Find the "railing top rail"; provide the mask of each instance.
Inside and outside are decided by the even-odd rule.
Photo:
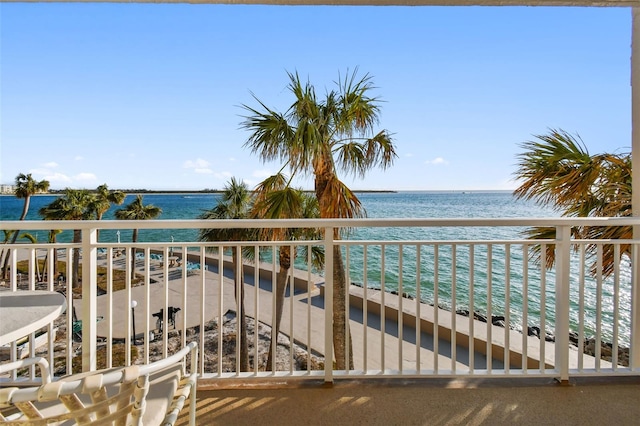
[[[577,218],[553,217],[551,218],[374,218],[350,219],[248,219],[226,220],[202,220],[198,219],[184,220],[145,220],[139,221],[117,220],[63,221],[37,221],[33,220],[19,221],[0,221],[0,229],[10,230],[14,229],[25,230],[58,229],[66,230],[81,229],[171,229],[232,228],[315,228],[338,227],[348,228],[361,227],[511,227],[534,226],[627,226],[640,225],[640,218],[625,217],[595,218]]]

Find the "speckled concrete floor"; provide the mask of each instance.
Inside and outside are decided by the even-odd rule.
[[[337,381],[329,387],[320,382],[304,382],[235,386],[225,382],[225,388],[206,390],[198,390],[197,417],[199,425],[455,425],[592,425],[605,424],[613,426],[640,424],[640,376],[610,379],[572,379],[568,385],[561,385],[549,378],[529,379],[483,379],[359,380]],[[188,412],[186,406],[177,425],[186,425]]]

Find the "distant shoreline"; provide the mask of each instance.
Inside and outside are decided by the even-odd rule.
[[[372,190],[361,189],[352,191],[355,193],[385,194],[408,193],[422,193],[445,194],[468,194],[491,193],[512,193],[513,190],[496,189],[494,190],[489,189],[479,190],[393,190],[380,190],[374,189]],[[224,192],[224,190],[211,189],[197,190],[156,190],[134,189],[116,189],[116,191],[120,191],[126,194],[132,195],[139,194],[160,194],[174,195],[185,194],[219,194]],[[60,195],[64,194],[65,190],[50,190],[46,193],[33,194],[32,196],[43,196]],[[15,194],[3,193],[0,196],[4,196],[15,197]],[[304,192],[313,193],[313,190],[304,190]],[[95,192],[95,190],[89,190],[89,192]]]

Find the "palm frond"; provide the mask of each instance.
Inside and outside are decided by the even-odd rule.
[[[328,181],[321,198],[325,203],[320,202],[320,209],[321,217],[328,218],[360,218],[366,215],[365,211],[360,201],[354,192],[350,189],[334,175]]]

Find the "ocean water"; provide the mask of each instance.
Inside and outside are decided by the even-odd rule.
[[[525,313],[528,323],[550,331],[553,325],[555,299],[553,271],[546,271],[544,278],[527,249],[520,245],[483,245],[467,244],[454,247],[446,242],[451,240],[464,241],[522,239],[523,228],[512,227],[494,228],[360,228],[347,235],[345,240],[384,241],[437,240],[443,243],[422,245],[405,243],[373,244],[365,249],[360,245],[343,248],[351,283],[400,292],[449,309],[468,309],[487,315],[504,315],[516,330],[522,326]],[[558,216],[557,212],[528,201],[515,199],[510,192],[451,192],[359,193],[359,197],[370,218],[476,218],[551,217]],[[589,277],[585,280],[584,312],[580,314],[580,273],[577,262],[572,262],[571,279],[571,323],[574,330],[583,325],[587,336],[594,335],[599,329],[604,340],[611,341],[613,337],[614,309],[618,309],[619,345],[628,344],[630,328],[630,268],[623,266],[618,293],[612,280],[605,280],[599,290],[597,282]],[[162,208],[160,219],[195,219],[205,210],[214,207],[219,198],[219,194],[144,194],[144,203]],[[197,240],[197,230],[140,230],[139,242],[166,241],[186,242]],[[18,220],[24,202],[12,196],[0,196],[0,220]],[[41,220],[37,210],[55,200],[55,195],[32,196],[28,220]],[[100,233],[100,241],[117,242],[116,231],[108,230]],[[121,241],[131,241],[131,230],[121,230]],[[71,241],[71,232],[60,235],[58,241]],[[113,219],[116,206],[104,215],[104,219]],[[542,298],[544,303],[545,324],[540,323]],[[43,232],[35,237],[40,241],[46,241],[47,236]],[[123,204],[131,202],[135,196],[129,194]],[[366,270],[363,261],[365,254],[368,260]]]

